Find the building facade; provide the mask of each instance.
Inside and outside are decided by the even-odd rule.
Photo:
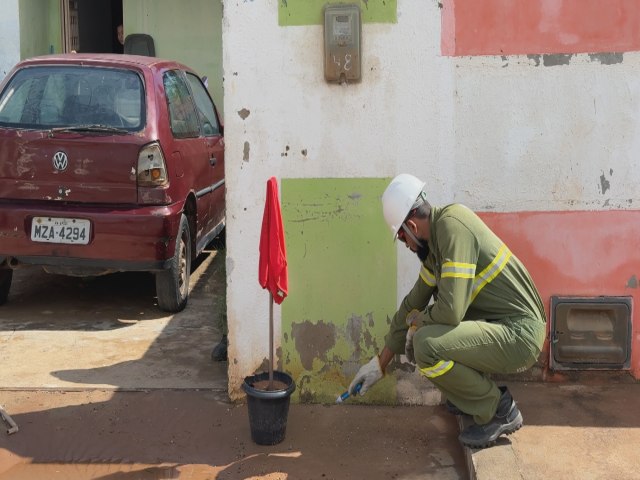
[[[565,379],[568,373],[551,368],[556,332],[550,327],[556,297],[624,300],[629,302],[628,358],[621,370],[637,379],[640,374],[638,294],[640,271],[640,164],[636,158],[640,152],[640,4],[631,0],[582,0],[511,2],[496,0],[359,0],[361,32],[333,23],[334,34],[359,34],[360,80],[338,83],[325,79],[326,60],[342,66],[356,57],[337,59],[325,50],[325,41],[332,38],[324,25],[325,2],[321,0],[249,0],[222,3],[218,0],[128,0],[121,5],[125,33],[149,33],[155,38],[157,55],[176,58],[207,75],[213,98],[224,111],[227,201],[227,308],[230,340],[229,392],[232,399],[241,398],[243,377],[268,367],[269,295],[258,284],[258,243],[268,177],[278,177],[287,245],[290,282],[289,296],[275,310],[277,367],[291,374],[297,384],[294,401],[327,402],[345,389],[356,370],[382,347],[388,319],[418,276],[419,264],[414,255],[392,241],[381,215],[380,196],[390,178],[404,171],[425,179],[432,204],[463,203],[479,213],[529,269],[543,297],[550,322],[549,335],[538,365],[528,374],[537,379]],[[61,0],[7,0],[0,24],[0,75],[26,56],[62,51],[65,9]],[[436,391],[399,357],[380,387],[367,394],[367,401],[385,403],[430,403],[440,401]],[[608,316],[606,309],[587,317],[586,324]]]

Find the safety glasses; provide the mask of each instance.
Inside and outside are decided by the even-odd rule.
[[[404,229],[406,228],[405,224],[403,223],[397,233],[397,238],[401,241],[406,244],[406,234]]]

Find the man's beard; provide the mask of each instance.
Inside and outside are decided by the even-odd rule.
[[[427,240],[421,239],[420,240],[420,241],[422,245],[420,246],[416,245],[416,253],[422,263],[426,260],[429,254],[429,249]]]

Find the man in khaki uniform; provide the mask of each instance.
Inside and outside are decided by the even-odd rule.
[[[460,433],[460,441],[469,447],[480,448],[492,445],[500,435],[513,433],[523,425],[522,416],[507,388],[498,386],[487,374],[521,372],[532,366],[539,356],[546,333],[546,320],[541,298],[527,270],[502,241],[467,207],[457,204],[440,207],[430,207],[424,191],[425,183],[411,175],[401,174],[392,180],[382,196],[384,217],[394,236],[404,242],[422,261],[419,277],[394,316],[382,352],[359,370],[348,389],[353,395],[359,383],[361,396],[383,376],[386,367],[395,354],[405,353],[409,360],[416,363],[421,374],[428,378],[447,397],[447,406],[452,413],[472,415],[475,423]]]

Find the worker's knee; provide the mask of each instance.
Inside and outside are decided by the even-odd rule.
[[[415,355],[416,363],[421,367],[434,365],[441,360],[437,346],[437,343],[432,335],[430,335],[428,327],[423,327],[417,330],[413,338],[414,353]]]

